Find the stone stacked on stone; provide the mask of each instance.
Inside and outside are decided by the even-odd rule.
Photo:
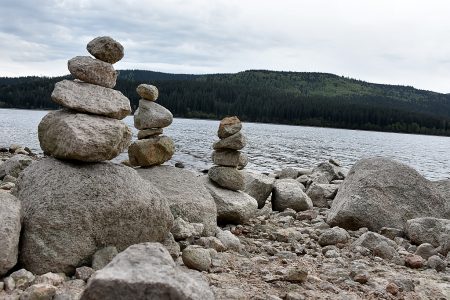
[[[99,37],[88,43],[87,50],[98,59],[87,56],[78,56],[68,61],[68,68],[75,80],[64,80],[56,83],[51,97],[54,102],[64,107],[62,110],[51,112],[44,117],[39,125],[38,132],[40,144],[45,153],[59,159],[76,160],[86,162],[98,162],[113,159],[129,146],[131,139],[131,131],[125,123],[119,120],[124,118],[131,113],[130,100],[120,92],[112,89],[115,85],[118,73],[114,69],[112,64],[123,58],[123,46],[109,37]]]
[[[140,84],[135,91],[143,98],[139,100],[139,106],[134,115],[134,126],[139,130],[138,135],[138,140],[132,143],[128,149],[129,161],[131,165],[135,166],[150,167],[148,166],[160,165],[171,159],[175,150],[174,142],[171,138],[163,135],[163,128],[167,127],[173,122],[173,116],[171,112],[164,107],[155,102],[158,98],[158,90],[155,86],[147,84]]]
[[[245,148],[246,142],[245,136],[241,132],[242,125],[240,120],[236,116],[224,118],[220,123],[218,131],[218,136],[220,140],[214,143],[213,146],[214,150],[212,154],[212,160],[215,165],[209,170],[208,175],[211,180],[223,188],[235,191],[239,190],[243,190],[245,185],[244,180],[244,176],[238,169],[242,169],[247,163],[247,156],[238,150]]]

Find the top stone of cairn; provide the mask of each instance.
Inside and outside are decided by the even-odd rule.
[[[124,54],[124,49],[121,44],[110,37],[106,36],[98,37],[94,39],[87,44],[87,48],[88,52],[98,59],[109,63],[113,64],[117,62],[123,58]]]
[[[235,116],[231,117],[227,117],[221,120],[218,131],[218,138],[223,139],[235,134],[236,133],[240,131],[242,127],[241,121]]]
[[[137,88],[136,90],[140,97],[141,97],[146,100],[152,101],[156,101],[159,95],[158,89],[155,86],[147,84],[140,84]]]

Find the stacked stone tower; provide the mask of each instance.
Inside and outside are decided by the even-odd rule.
[[[63,110],[53,111],[46,115],[39,124],[38,133],[40,144],[45,154],[61,159],[74,160],[86,162],[98,162],[113,159],[128,147],[131,141],[132,132],[125,123],[119,120],[124,118],[131,113],[130,100],[120,92],[112,89],[115,85],[118,73],[114,69],[112,65],[124,57],[123,45],[109,37],[98,37],[88,43],[87,49],[96,59],[89,56],[77,56],[68,61],[69,72],[77,79],[73,80],[64,80],[56,83],[50,99],[62,106]]]
[[[218,133],[220,140],[214,143],[213,146],[214,150],[212,154],[213,163],[217,165],[211,168],[208,173],[210,179],[220,186],[227,189],[236,191],[244,189],[244,176],[237,170],[244,167],[247,163],[247,157],[245,153],[238,151],[245,147],[246,143],[246,139],[241,131],[242,125],[239,119],[236,116],[224,118],[220,123]]]
[[[154,85],[142,84],[135,89],[141,98],[139,102],[139,106],[134,115],[134,126],[139,129],[138,136],[138,140],[132,143],[128,150],[130,164],[134,166],[139,166],[146,167],[155,165],[159,165],[171,159],[174,153],[175,149],[173,140],[169,137],[162,135],[163,128],[167,127],[172,123],[173,119],[172,113],[164,107],[155,102],[158,98],[158,90]]]

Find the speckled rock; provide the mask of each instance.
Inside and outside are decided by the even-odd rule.
[[[21,230],[21,220],[22,210],[20,201],[12,195],[4,191],[0,191],[0,264],[0,276],[3,275],[16,265],[18,257],[19,241]]]
[[[213,145],[214,150],[229,149],[236,150],[240,150],[246,146],[246,139],[242,133],[238,132],[228,137],[215,142]]]
[[[223,139],[235,134],[241,130],[242,126],[241,121],[235,116],[231,117],[227,117],[221,120],[220,123],[218,131],[218,138]]]
[[[134,118],[134,125],[137,129],[141,130],[155,128],[163,128],[169,126],[173,120],[173,116],[171,112],[164,107],[152,101],[140,100],[139,103],[139,108],[135,111]]]
[[[112,64],[86,56],[76,56],[68,61],[68,68],[70,72],[75,78],[85,82],[104,87],[109,88],[113,88],[116,84],[118,73],[113,68]]]
[[[98,37],[90,41],[87,45],[87,51],[91,54],[96,58],[109,63],[113,64],[117,62],[123,58],[124,54],[124,49],[121,44],[110,37],[106,36],[101,36],[103,37]]]
[[[159,93],[157,87],[147,84],[141,84],[137,87],[136,91],[139,95],[141,97],[146,100],[151,101],[156,101],[158,97]]]
[[[243,190],[245,185],[244,182],[244,177],[241,171],[240,171],[232,167],[214,166],[209,169],[208,174],[209,178],[217,184],[222,187],[231,190],[235,191],[239,190]]]
[[[159,165],[171,159],[175,151],[175,146],[173,141],[170,137],[164,136],[155,136],[148,138],[135,141],[131,144],[128,150],[129,161],[131,165],[136,166],[141,166],[145,167]]]

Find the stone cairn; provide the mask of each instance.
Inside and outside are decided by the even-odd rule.
[[[171,112],[164,107],[155,102],[158,98],[158,90],[155,86],[147,84],[140,84],[136,90],[139,95],[142,99],[139,100],[139,106],[134,115],[134,126],[139,130],[138,135],[138,140],[132,143],[128,149],[129,161],[132,166],[140,166],[145,167],[159,165],[171,159],[175,151],[174,141],[171,138],[163,135],[163,128],[167,127],[173,122],[173,116]]]
[[[212,160],[215,165],[209,170],[208,175],[211,180],[223,188],[235,191],[244,189],[244,175],[237,169],[241,169],[245,167],[248,161],[245,153],[238,151],[245,147],[246,143],[246,139],[241,131],[242,125],[240,120],[235,116],[231,117],[227,117],[221,120],[218,131],[218,136],[220,140],[214,143],[213,146]]]
[[[41,147],[45,154],[61,159],[89,162],[98,162],[112,159],[125,150],[131,142],[132,133],[126,124],[120,120],[124,118],[131,113],[130,100],[120,92],[111,88],[115,86],[118,73],[114,69],[112,65],[124,57],[124,50],[121,44],[109,37],[97,37],[88,43],[87,49],[96,59],[89,56],[78,56],[68,60],[68,68],[75,80],[62,80],[56,84],[51,96],[52,100],[63,107],[63,109],[51,112],[42,119],[38,128],[38,135]]]

